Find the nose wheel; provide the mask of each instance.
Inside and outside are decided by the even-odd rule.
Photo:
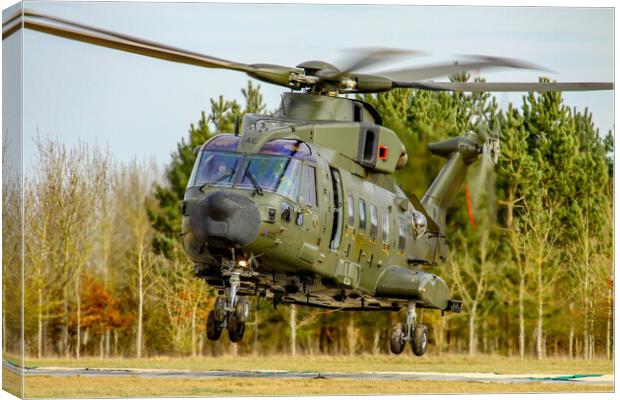
[[[393,326],[390,335],[390,349],[392,353],[397,354],[402,353],[407,342],[409,342],[413,353],[417,356],[421,356],[426,352],[428,341],[428,329],[426,325],[420,324],[416,324],[415,302],[410,301],[408,306],[406,326],[399,322]]]
[[[215,341],[219,339],[223,330],[227,330],[230,341],[236,343],[242,340],[245,330],[245,322],[249,313],[249,305],[247,298],[238,296],[237,292],[240,284],[239,273],[232,273],[229,279],[230,287],[225,290],[225,294],[216,298],[214,309],[208,313],[206,330],[208,339]]]
[[[245,322],[239,321],[235,314],[231,314],[228,319],[227,326],[229,338],[231,342],[236,343],[242,340],[245,330]]]

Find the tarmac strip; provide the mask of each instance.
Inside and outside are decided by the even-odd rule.
[[[264,378],[279,379],[294,378],[317,379],[388,380],[413,381],[447,381],[497,383],[530,383],[535,382],[567,384],[605,384],[614,385],[614,375],[590,374],[561,375],[535,374],[462,373],[412,372],[320,372],[302,372],[274,370],[225,371],[221,370],[207,371],[123,368],[80,368],[58,367],[23,368],[24,376],[63,376],[120,377],[127,376],[153,378]],[[21,373],[22,367],[3,361],[3,366],[17,373]]]

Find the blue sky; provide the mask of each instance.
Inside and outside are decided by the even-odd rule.
[[[164,3],[63,3],[26,1],[26,7],[69,19],[244,63],[273,63],[293,66],[305,60],[320,59],[336,63],[345,49],[368,46],[392,47],[425,50],[433,55],[403,63],[410,65],[452,60],[459,54],[483,54],[520,58],[559,72],[545,75],[559,81],[613,81],[613,9],[521,7],[372,6]],[[118,160],[155,156],[160,164],[167,162],[176,144],[209,105],[209,99],[221,95],[241,100],[240,90],[250,78],[238,72],[208,69],[171,63],[66,40],[27,30],[24,34],[24,145],[25,166],[30,165],[34,147],[32,139],[35,135],[57,137],[68,143],[82,141],[107,146]],[[587,107],[594,112],[594,121],[604,133],[613,127],[613,92],[565,93],[565,103],[580,109]],[[481,73],[490,81],[536,81],[541,72],[532,71],[493,71]],[[279,103],[281,88],[261,83],[268,109],[274,109]],[[521,103],[521,94],[497,94],[501,103]],[[5,120],[5,127],[11,127],[11,121]],[[17,35],[6,42],[19,40]]]

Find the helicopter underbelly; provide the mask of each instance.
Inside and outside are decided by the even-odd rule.
[[[276,303],[305,305],[305,306],[335,309],[360,310],[398,310],[407,303],[401,299],[379,299],[366,295],[362,295],[358,292],[330,286],[318,281],[303,283],[299,280],[285,274],[259,273],[259,275],[242,277],[239,295],[263,297]],[[225,273],[219,276],[203,276],[209,285],[217,289],[219,293],[224,293],[228,276]]]
[[[440,279],[431,274],[419,271],[412,273],[417,275],[418,281],[412,284],[412,279],[403,279],[404,270],[396,269],[394,275],[382,280],[383,284],[378,287],[378,291],[374,296],[359,290],[346,288],[339,285],[333,280],[310,274],[297,274],[260,268],[252,271],[248,270],[240,275],[241,283],[239,289],[239,295],[256,296],[268,299],[276,304],[295,304],[321,308],[351,310],[398,310],[404,306],[411,300],[415,301],[419,307],[454,311],[454,302],[449,300],[445,285]],[[217,289],[222,295],[225,291],[230,274],[227,270],[217,269],[196,270],[197,275],[205,279],[209,285]]]

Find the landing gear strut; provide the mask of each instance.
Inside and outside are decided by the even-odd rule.
[[[390,336],[390,350],[395,354],[401,354],[407,342],[410,342],[413,353],[417,356],[422,356],[426,350],[428,342],[428,331],[427,326],[420,324],[416,324],[416,305],[414,301],[410,301],[408,304],[406,327],[401,323],[395,324],[392,328]]]
[[[228,330],[228,335],[230,340],[235,343],[242,340],[245,330],[245,322],[249,313],[249,305],[246,298],[238,296],[237,294],[240,283],[239,273],[233,272],[229,279],[229,287],[225,289],[224,296],[218,296],[215,303],[214,309],[209,312],[207,320],[207,338],[214,341],[219,339],[221,333],[224,329]]]

